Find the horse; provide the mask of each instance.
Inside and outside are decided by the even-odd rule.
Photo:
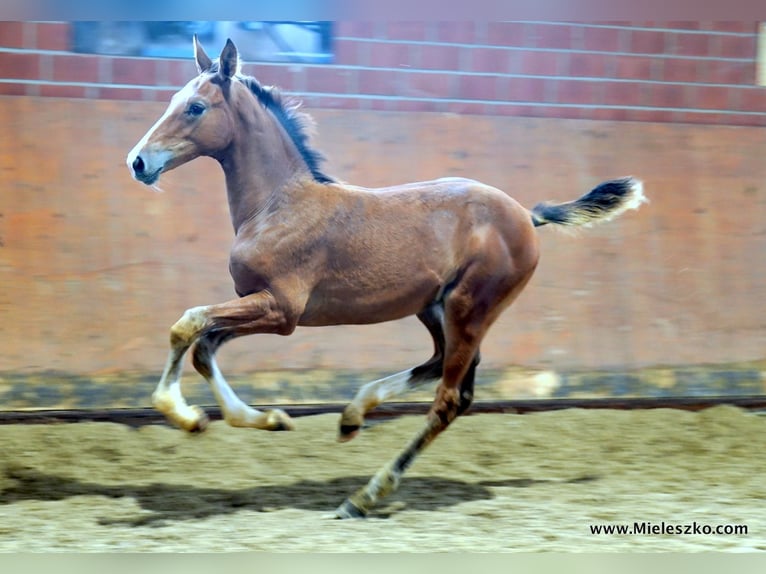
[[[198,74],[173,96],[165,112],[126,156],[132,178],[151,187],[167,172],[203,155],[216,159],[223,170],[234,237],[228,265],[237,298],[218,304],[188,308],[170,330],[170,353],[151,402],[171,423],[188,431],[202,431],[209,420],[203,410],[186,402],[179,387],[183,357],[191,347],[193,367],[208,381],[228,425],[271,430],[293,430],[293,420],[281,409],[260,411],[244,403],[227,384],[215,360],[216,352],[225,341],[256,333],[289,335],[298,327],[380,323],[415,315],[430,333],[434,347],[432,356],[417,367],[364,385],[340,416],[338,440],[349,441],[361,431],[366,413],[380,403],[426,382],[439,381],[423,427],[397,456],[382,466],[366,485],[343,501],[334,513],[339,518],[364,517],[381,498],[395,490],[411,462],[472,403],[481,343],[491,325],[527,285],[539,261],[537,226],[587,226],[616,216],[645,202],[642,181],[630,176],[605,181],[578,199],[561,203],[543,202],[528,210],[500,189],[471,179],[451,177],[374,189],[347,184],[322,171],[323,156],[310,143],[312,121],[295,100],[243,73],[237,49],[229,38],[215,62],[207,55],[195,35],[192,47]]]

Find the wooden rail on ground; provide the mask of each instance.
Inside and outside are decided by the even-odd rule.
[[[591,409],[613,409],[624,410],[670,408],[691,411],[697,411],[720,405],[729,405],[752,411],[766,410],[766,396],[752,395],[748,396],[676,397],[620,398],[579,398],[497,401],[480,401],[475,403],[466,414],[494,413],[523,414],[576,408]],[[55,410],[0,411],[0,424],[32,424],[89,422],[112,422],[135,426],[165,423],[164,416],[152,408],[115,408],[113,409]],[[427,402],[397,402],[377,407],[366,415],[367,419],[383,419],[406,415],[425,414],[430,406]],[[331,404],[285,405],[258,405],[259,408],[281,408],[294,417],[342,412],[346,404],[335,403]],[[219,407],[204,407],[211,420],[221,420],[221,415]]]

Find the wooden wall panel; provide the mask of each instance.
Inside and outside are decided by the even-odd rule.
[[[408,113],[317,110],[318,146],[329,158],[328,171],[347,181],[372,186],[450,175],[471,176],[503,189],[530,207],[539,200],[573,198],[605,179],[630,173],[644,179],[651,203],[615,222],[569,236],[548,227],[541,229],[542,258],[539,270],[516,304],[501,317],[483,346],[486,369],[518,365],[533,369],[568,370],[628,369],[730,363],[763,359],[766,325],[762,310],[766,295],[766,131],[758,128]],[[159,373],[165,358],[169,327],[187,307],[233,298],[226,260],[232,236],[220,168],[211,160],[201,159],[164,176],[159,194],[131,180],[124,161],[127,152],[164,109],[164,104],[0,96],[0,117],[5,133],[0,143],[0,373],[51,371],[80,374]],[[429,337],[417,321],[410,319],[378,326],[300,329],[290,337],[256,336],[230,343],[220,353],[223,371],[233,374],[272,369],[307,369],[396,371],[416,364],[430,353]]]

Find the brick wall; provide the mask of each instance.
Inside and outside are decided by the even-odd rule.
[[[244,71],[301,96],[309,108],[444,112],[471,114],[766,126],[766,88],[755,86],[757,38],[755,22],[642,22],[580,23],[518,22],[492,23],[458,22],[337,22],[335,30],[335,63],[328,65],[247,64]],[[191,60],[108,57],[69,53],[69,24],[53,22],[0,22],[0,94],[156,101],[163,101],[195,74]]]
[[[502,315],[483,342],[477,393],[479,399],[620,395],[766,394],[766,322],[761,310],[766,299],[766,181],[764,174],[765,129],[747,127],[319,109],[311,111],[318,124],[317,147],[328,156],[327,173],[358,185],[381,186],[447,175],[474,177],[507,191],[524,205],[574,198],[603,179],[632,173],[642,178],[651,202],[617,220],[574,235],[540,229],[541,261],[534,277],[515,304]],[[29,97],[0,97],[0,173],[3,177],[0,220],[0,408],[147,406],[168,351],[168,328],[190,307],[229,300],[235,296],[227,268],[232,235],[222,173],[213,160],[200,159],[162,176],[162,193],[154,193],[131,179],[125,164],[126,153],[163,112],[164,103]],[[349,400],[363,382],[419,364],[433,352],[429,335],[416,318],[379,324],[298,329],[289,337],[244,337],[228,343],[219,354],[221,368],[244,399],[253,404]],[[187,362],[183,385],[193,401],[210,404],[210,390]],[[419,397],[433,396],[430,386]]]

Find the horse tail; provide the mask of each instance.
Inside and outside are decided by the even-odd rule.
[[[586,226],[611,219],[629,209],[636,209],[643,203],[648,201],[643,193],[643,185],[641,181],[632,177],[627,177],[603,182],[589,192],[576,200],[560,204],[546,203],[540,203],[531,210],[532,220],[535,228],[550,223],[566,226]]]

